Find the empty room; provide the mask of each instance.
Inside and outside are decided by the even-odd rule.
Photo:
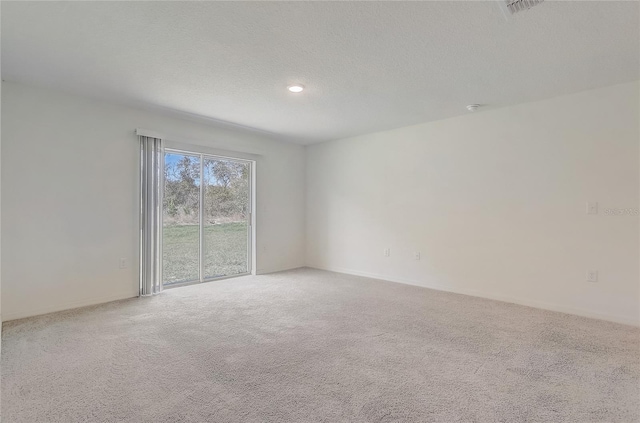
[[[1,417],[2,423],[347,422],[527,422],[640,423],[640,1],[491,0],[487,1],[229,1],[1,1],[0,219]]]

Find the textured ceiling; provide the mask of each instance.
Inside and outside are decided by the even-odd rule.
[[[24,2],[1,2],[2,70],[3,79],[48,86],[117,101],[178,111],[267,131],[296,142],[309,143],[382,130],[464,114],[468,103],[480,103],[498,107],[634,80],[639,78],[639,2],[546,2],[507,21],[496,2]],[[293,82],[306,85],[304,94],[290,94],[285,87]]]

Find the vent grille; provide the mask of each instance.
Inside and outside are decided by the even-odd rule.
[[[522,11],[527,10],[543,2],[545,0],[503,0],[506,4],[506,8],[510,14],[514,14]]]

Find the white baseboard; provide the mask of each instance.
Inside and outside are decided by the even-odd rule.
[[[489,299],[547,310],[603,320],[639,327],[640,321],[623,316],[597,312],[559,304],[543,302],[510,296],[498,293],[488,293],[476,290],[453,288],[446,286],[386,275],[349,269],[309,264],[307,267],[334,272],[382,280],[427,288],[442,291]],[[42,308],[11,313],[2,313],[2,322],[67,310],[136,297],[136,294],[128,293],[122,293],[117,295],[94,298],[89,298]],[[261,275],[295,269],[306,266],[296,266],[288,268],[259,269],[256,273]]]
[[[575,315],[639,327],[640,323],[640,319],[633,319],[626,316],[616,315],[592,311],[565,305],[543,302],[510,296],[498,293],[487,293],[482,291],[456,288],[391,276],[349,269],[308,264],[307,267],[334,272],[365,277],[427,288],[442,291],[488,299],[531,307],[557,312]]]
[[[137,294],[127,293],[120,293],[120,294],[109,296],[88,298],[74,301],[62,304],[58,304],[31,310],[26,310],[10,313],[2,313],[2,322],[7,322],[13,320],[36,316],[83,307],[101,304],[124,299],[133,298],[137,296]]]

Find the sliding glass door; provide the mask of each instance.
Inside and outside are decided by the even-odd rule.
[[[163,194],[162,257],[163,285],[168,286],[186,283],[200,282],[223,277],[245,274],[250,271],[251,231],[251,162],[203,154],[165,149],[164,160],[164,189]]]
[[[203,244],[204,252],[203,275],[206,279],[248,272],[250,230],[249,226],[250,208],[249,196],[250,172],[250,163],[204,156],[204,201]]]
[[[163,279],[163,284],[179,283],[199,280],[200,232],[199,218],[200,206],[200,171],[201,156],[197,155],[166,151],[164,155],[164,170],[163,219],[162,241],[163,251],[162,259]]]

